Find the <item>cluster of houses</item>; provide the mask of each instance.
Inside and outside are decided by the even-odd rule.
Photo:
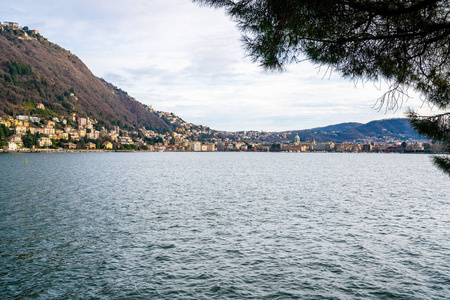
[[[14,134],[9,137],[7,146],[2,149],[5,151],[20,151],[35,150],[36,146],[39,148],[46,148],[54,145],[54,141],[63,140],[67,140],[78,141],[86,136],[90,139],[96,139],[100,136],[97,131],[93,130],[92,120],[88,118],[89,122],[88,123],[86,118],[79,118],[80,123],[82,122],[86,123],[84,127],[78,126],[78,130],[68,125],[68,119],[63,119],[55,118],[41,122],[41,118],[37,117],[21,115],[17,115],[16,118],[10,116],[0,117],[0,125],[3,125],[11,130]],[[28,134],[40,136],[31,149],[24,148],[24,144],[22,138]],[[67,143],[67,148],[72,149],[76,148],[76,144],[72,143]],[[75,115],[74,119],[78,121]],[[42,104],[38,104],[39,108]]]
[[[6,21],[1,24],[0,25],[1,26],[5,28],[7,28],[12,30],[25,29],[19,26],[19,23],[15,22],[10,22]],[[39,34],[39,31],[37,30],[27,30],[33,34]]]
[[[10,129],[13,134],[8,137],[7,145],[0,150],[4,152],[17,151],[47,151],[48,147],[54,151],[81,150],[94,151],[117,150],[176,151],[210,152],[219,151],[243,151],[310,152],[314,151],[321,152],[414,152],[430,151],[438,153],[443,151],[443,146],[439,144],[395,141],[379,143],[371,141],[359,141],[352,143],[340,143],[308,141],[300,141],[298,134],[292,141],[281,143],[273,143],[255,142],[250,139],[256,132],[226,133],[219,136],[219,132],[211,130],[207,127],[181,122],[179,118],[169,113],[158,112],[160,117],[164,117],[170,121],[176,123],[178,132],[174,132],[162,134],[142,128],[137,131],[127,131],[115,126],[109,129],[96,125],[97,121],[88,117],[83,117],[73,114],[67,117],[54,118],[42,121],[39,117],[22,115],[0,117],[0,124]],[[24,145],[23,138],[29,134],[38,136],[36,143],[29,148]],[[206,141],[200,142],[198,137],[209,134],[210,138]],[[36,108],[45,109],[44,105],[39,103]],[[152,140],[158,142],[148,143]]]
[[[138,131],[129,131],[120,129],[118,126],[113,126],[110,130],[103,127],[95,126],[97,121],[88,117],[81,117],[75,114],[69,116],[59,118],[55,117],[50,120],[41,120],[41,118],[34,116],[21,115],[0,117],[0,124],[8,128],[13,134],[8,137],[7,145],[3,147],[0,151],[6,152],[15,151],[45,151],[46,148],[55,148],[55,144],[59,141],[64,141],[63,145],[65,150],[88,150],[139,149],[151,151],[184,151],[194,149],[193,151],[217,151],[214,144],[204,144],[197,142],[190,143],[185,139],[187,132],[183,133],[171,132],[173,133],[160,134],[151,130],[147,130],[143,128]],[[28,134],[39,136],[36,141],[36,144],[29,148],[24,145],[23,138]],[[159,142],[155,145],[151,145],[147,141],[156,138]],[[45,106],[40,102],[35,107],[44,110]],[[100,139],[105,141],[99,147],[98,143],[92,142]],[[85,144],[84,141],[90,141]],[[82,143],[83,147],[79,148]]]

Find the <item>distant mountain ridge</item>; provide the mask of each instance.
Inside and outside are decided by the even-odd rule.
[[[403,140],[414,139],[416,140],[423,139],[410,125],[409,120],[402,118],[395,118],[391,119],[388,119],[372,121],[365,124],[353,122],[347,123],[343,123],[310,129],[307,130],[289,131],[291,133],[297,133],[301,140],[315,140],[319,142],[329,141],[334,142],[347,142],[356,140],[373,139],[390,139]]]

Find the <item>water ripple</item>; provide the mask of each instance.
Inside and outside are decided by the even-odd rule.
[[[29,163],[24,165],[24,155],[0,155],[0,278],[2,299],[17,298],[172,299],[446,299],[450,293],[450,203],[447,195],[450,182],[430,165],[428,157],[423,155],[394,155],[231,153],[94,153],[90,154],[35,154],[27,156]]]

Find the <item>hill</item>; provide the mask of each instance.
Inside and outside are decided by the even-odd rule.
[[[423,139],[410,125],[409,120],[401,118],[396,118],[394,119],[389,119],[373,121],[366,124],[356,123],[344,123],[306,130],[290,131],[291,134],[298,134],[301,140],[315,140],[319,142],[331,141],[336,143],[367,139],[376,140],[386,140],[393,139],[398,140],[419,139]]]
[[[50,42],[35,31],[18,29],[13,30],[0,26],[0,114],[17,115],[15,114],[36,115],[44,117],[67,115],[74,113],[84,117],[90,117],[97,120],[101,124],[106,126],[115,125],[125,128],[139,128],[143,127],[160,132],[169,132],[173,130],[170,122],[166,122],[153,111],[131,97],[125,92],[111,84],[95,76],[78,57],[57,45]],[[38,103],[44,104],[45,110],[36,108]]]

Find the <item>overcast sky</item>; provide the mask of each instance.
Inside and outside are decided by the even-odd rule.
[[[306,129],[345,122],[359,122],[364,123],[377,119],[403,117],[408,106],[428,115],[431,111],[421,102],[418,96],[410,92],[414,99],[409,99],[397,112],[375,109],[374,105],[386,90],[386,86],[372,83],[358,84],[340,78],[338,74],[328,74],[326,68],[318,68],[306,62],[288,66],[285,73],[267,73],[245,56],[239,32],[232,21],[220,10],[198,6],[189,0],[30,0],[12,1],[0,0],[0,15],[4,21],[13,21],[30,28],[39,30],[44,37],[77,55],[96,76],[103,78],[124,90],[137,100],[158,110],[172,112],[188,122],[209,126],[213,129],[230,131],[247,130],[281,131],[286,130]]]

